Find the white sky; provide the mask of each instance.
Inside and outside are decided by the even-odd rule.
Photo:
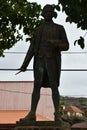
[[[87,44],[84,50],[81,49],[78,45],[76,46],[73,44],[75,40],[79,38],[80,34],[82,36],[84,36],[85,32],[80,29],[77,29],[75,24],[70,24],[65,22],[65,17],[66,17],[64,13],[60,12],[58,14],[58,18],[55,20],[54,18],[54,22],[58,23],[63,25],[66,31],[68,39],[70,44],[70,48],[68,52],[81,52],[81,53],[82,54],[67,54],[63,53],[62,56],[62,69],[87,69],[87,61],[86,59],[87,53],[82,53],[82,52],[87,52]],[[61,74],[60,94],[62,95],[66,95],[66,96],[70,95],[70,96],[74,95],[75,97],[75,95],[79,96],[77,95],[83,96],[81,95],[87,96],[87,71],[83,72],[76,71],[70,72],[72,71],[62,71]],[[16,69],[21,67],[19,66],[21,66],[25,56],[25,54],[7,54],[6,53],[5,58],[0,58],[0,69]],[[18,71],[1,71],[0,74],[0,81],[9,81],[7,80],[14,81],[24,81],[29,80],[27,81],[33,80],[33,73],[31,72],[20,73],[19,75],[15,75],[15,73]],[[15,46],[9,50],[9,52],[27,52],[27,51],[29,44],[23,41],[18,43]],[[50,1],[44,0],[45,1],[39,0],[30,0],[30,2],[35,2],[35,1],[42,5],[42,7],[47,4],[57,4],[57,0],[48,0]],[[33,60],[32,60],[28,67],[28,69],[30,69],[32,68],[32,64]],[[87,35],[85,38],[85,45],[87,41]],[[8,51],[7,49],[6,51]]]

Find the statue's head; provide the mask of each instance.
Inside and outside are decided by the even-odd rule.
[[[47,5],[44,6],[42,11],[42,15],[46,20],[48,19],[51,20],[54,16],[56,18],[57,17],[57,13],[53,10],[56,8],[52,5],[47,4]]]

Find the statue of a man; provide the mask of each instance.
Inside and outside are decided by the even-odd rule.
[[[34,70],[34,86],[32,95],[31,108],[30,112],[29,113],[23,120],[27,120],[34,121],[36,120],[36,110],[38,102],[40,98],[40,91],[41,87],[50,87],[52,91],[52,98],[54,106],[54,111],[55,109],[54,116],[54,120],[57,121],[59,120],[59,103],[60,99],[59,90],[58,90],[60,78],[61,66],[61,51],[65,51],[69,49],[69,45],[65,31],[63,27],[63,26],[56,24],[53,22],[52,18],[56,16],[57,15],[55,11],[54,12],[54,7],[51,5],[47,5],[43,8],[42,13],[43,18],[44,16],[44,23],[38,27],[36,29],[33,36],[32,41],[23,63],[20,69],[20,71],[26,71],[26,69],[33,56],[34,58],[34,66],[33,64]]]

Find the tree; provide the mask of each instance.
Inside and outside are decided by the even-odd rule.
[[[0,56],[3,56],[3,53],[5,49],[9,49],[16,43],[21,39],[22,41],[23,36],[20,32],[20,30],[23,30],[23,32],[26,36],[27,35],[26,41],[31,40],[33,32],[35,28],[35,27],[39,25],[41,21],[41,19],[39,18],[41,10],[41,6],[36,3],[31,3],[26,1],[28,0],[0,0]]]
[[[72,23],[73,21],[76,25],[77,23],[77,28],[81,28],[83,30],[87,30],[87,0],[59,0],[58,5],[56,6],[59,6],[59,7],[56,8],[58,8],[59,11],[60,9],[60,7],[61,5],[62,7],[62,11],[64,11],[66,13],[67,17],[66,18],[66,22]],[[84,46],[84,37],[85,37],[87,33],[87,31],[83,37],[81,35],[79,39],[74,42],[74,44],[75,46],[77,42],[83,50]]]
[[[44,21],[39,17],[41,12],[41,5],[39,5],[36,3],[35,2],[31,3],[26,0],[0,0],[0,56],[3,56],[3,53],[5,49],[10,49],[16,43],[23,38],[22,33],[21,35],[20,30],[23,30],[24,35],[27,35],[26,41],[27,41],[31,40],[33,33],[34,29],[41,23]],[[87,0],[58,0],[58,4],[53,6],[59,11],[60,11],[60,9],[65,12],[67,16],[66,18],[66,22],[72,23],[73,21],[76,25],[77,23],[77,28],[81,28],[83,30],[87,30]],[[86,33],[82,38],[82,36],[74,42],[74,44],[75,46],[77,42],[83,50],[85,44],[84,43],[84,39],[87,33],[86,31]]]

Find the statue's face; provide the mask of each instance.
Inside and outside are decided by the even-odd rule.
[[[44,13],[44,19],[47,21],[51,21],[53,17],[53,11],[49,10],[46,10]]]

